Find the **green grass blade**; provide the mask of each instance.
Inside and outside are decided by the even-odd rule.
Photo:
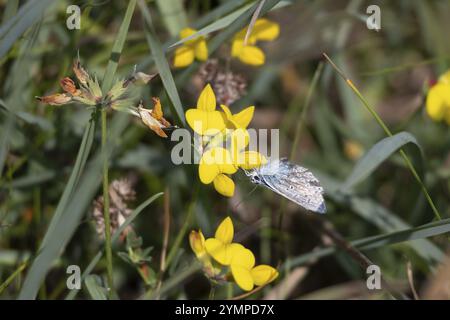
[[[342,184],[331,177],[321,172],[315,172],[319,178],[327,194],[327,196],[337,203],[344,206],[357,214],[362,218],[377,227],[384,232],[393,232],[410,228],[412,227],[397,215],[375,201],[367,197],[360,196],[349,190],[345,190],[341,188]],[[432,264],[443,259],[444,253],[432,242],[426,239],[422,239],[408,243],[423,259]]]
[[[26,267],[27,266],[27,262],[24,262],[0,285],[0,296],[2,293],[14,280]]]
[[[139,5],[146,24],[146,38],[155,61],[156,66],[165,89],[173,105],[174,111],[180,125],[184,127],[186,125],[184,111],[170,68],[169,64],[164,54],[161,44],[157,38],[156,38],[149,10],[143,1],[139,1]]]
[[[98,276],[94,275],[90,275],[84,280],[87,289],[90,295],[93,300],[107,300],[106,294],[105,293],[106,289],[101,286],[100,283],[101,279]]]
[[[0,59],[6,54],[13,45],[17,39],[21,37],[25,31],[40,19],[41,19],[44,13],[52,4],[55,0],[30,0],[21,7],[15,16],[6,21],[0,28]]]
[[[183,43],[199,36],[206,36],[211,33],[225,28],[227,27],[235,21],[245,12],[251,7],[253,6],[252,3],[242,7],[227,15],[198,30],[195,34],[186,38],[179,40],[169,47],[174,47],[183,44]]]
[[[135,8],[136,4],[136,0],[131,0],[128,4],[126,12],[124,18],[120,27],[115,41],[112,49],[106,71],[103,78],[102,85],[102,91],[104,95],[109,91],[112,86],[113,81],[117,68],[118,64],[125,42],[129,27]]]
[[[213,22],[230,13],[236,11],[240,7],[247,4],[249,2],[246,0],[227,0],[229,1],[224,1],[221,5],[205,14],[204,16],[198,18],[193,24],[194,28],[198,29],[199,28],[207,25]]]
[[[163,21],[171,36],[176,36],[182,28],[187,27],[187,18],[185,10],[184,11],[183,1],[179,0],[156,0],[156,3]]]
[[[327,54],[323,53],[323,55],[340,76],[347,84],[363,105],[376,121],[386,134],[388,137],[393,136],[393,134],[381,118],[376,111],[368,102],[362,94],[350,79],[346,77],[342,71],[330,58]],[[439,211],[435,205],[424,183],[418,173],[411,160],[404,150],[400,148],[399,152],[411,172],[419,185],[431,208],[435,216],[438,220],[442,219]]]
[[[343,185],[343,188],[348,189],[356,185],[365,179],[395,152],[409,144],[414,145],[420,154],[422,154],[421,147],[414,136],[407,132],[402,132],[383,139],[374,145],[356,164],[351,173],[347,178]],[[420,168],[419,172],[423,172],[423,163],[420,163]]]
[[[360,250],[365,250],[374,249],[386,246],[430,237],[445,234],[450,232],[450,219],[444,219],[442,220],[433,222],[418,227],[371,237],[355,240],[350,242],[351,245]],[[324,257],[333,254],[338,249],[335,247],[327,247],[290,259],[284,263],[291,268],[304,264],[312,260]],[[282,270],[283,266],[279,268]]]
[[[224,30],[211,40],[209,44],[210,53],[216,51],[220,46],[223,43],[229,39],[235,34],[243,28],[247,26],[253,14],[257,8],[259,2],[255,2],[254,4],[242,13],[240,15],[235,21]],[[280,0],[267,0],[262,8],[260,12],[261,17],[278,4],[280,3]]]
[[[101,152],[98,152],[91,164],[84,172],[80,178],[80,182],[70,199],[62,217],[57,222],[52,233],[45,246],[42,247],[34,261],[28,273],[18,298],[20,299],[34,299],[45,276],[51,266],[53,261],[61,254],[64,248],[72,236],[97,191],[101,181],[102,157]],[[116,142],[128,125],[129,119],[127,115],[119,113],[113,120],[110,133],[111,141]],[[111,155],[113,144],[112,142],[108,149],[108,155]]]
[[[53,237],[54,230],[65,210],[72,194],[78,182],[78,180],[85,167],[87,159],[91,149],[94,137],[95,127],[95,115],[93,114],[84,132],[83,137],[77,156],[74,167],[70,176],[68,182],[65,187],[62,195],[59,201],[52,219],[41,244],[41,248],[45,247],[48,243],[49,239]]]
[[[19,0],[8,0],[5,7],[2,19],[2,23],[4,23],[12,18],[16,13],[18,9],[19,5]]]

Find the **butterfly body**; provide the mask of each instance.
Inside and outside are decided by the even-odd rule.
[[[307,169],[298,165],[290,163],[287,159],[282,159],[278,160],[274,160],[259,168],[244,172],[250,177],[251,182],[258,185],[262,185],[292,201],[308,210],[320,213],[326,213],[326,208],[323,196],[323,190],[317,178]]]

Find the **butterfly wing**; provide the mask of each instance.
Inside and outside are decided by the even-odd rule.
[[[283,196],[308,210],[320,213],[326,213],[326,208],[323,196],[323,190],[317,178],[307,169],[298,165],[293,164],[284,159],[270,163],[264,167],[260,168],[259,173],[264,185],[273,191]]]

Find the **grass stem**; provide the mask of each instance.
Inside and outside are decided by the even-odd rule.
[[[103,171],[103,199],[104,203],[103,210],[105,229],[105,247],[107,266],[107,270],[108,292],[110,298],[112,298],[114,289],[113,278],[112,248],[111,241],[110,213],[109,210],[109,190],[108,163],[107,142],[107,119],[106,108],[102,108],[101,113],[101,145],[102,149]]]
[[[388,137],[394,136],[393,135],[390,129],[389,129],[381,118],[356,87],[350,79],[346,77],[342,71],[331,59],[326,53],[322,53],[325,58],[336,71],[346,82],[355,94],[374,118],[384,131]],[[402,147],[399,151],[407,166],[413,175],[419,185],[429,204],[437,220],[441,220],[441,216],[432,199],[425,185],[411,161],[409,157]]]

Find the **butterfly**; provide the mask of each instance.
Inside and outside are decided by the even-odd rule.
[[[246,175],[250,178],[251,182],[257,185],[261,185],[305,208],[305,209],[322,214],[326,212],[326,208],[323,196],[324,191],[320,184],[318,179],[307,169],[298,165],[290,163],[287,159],[283,158],[278,160],[273,160],[262,166],[251,170],[244,170]]]

